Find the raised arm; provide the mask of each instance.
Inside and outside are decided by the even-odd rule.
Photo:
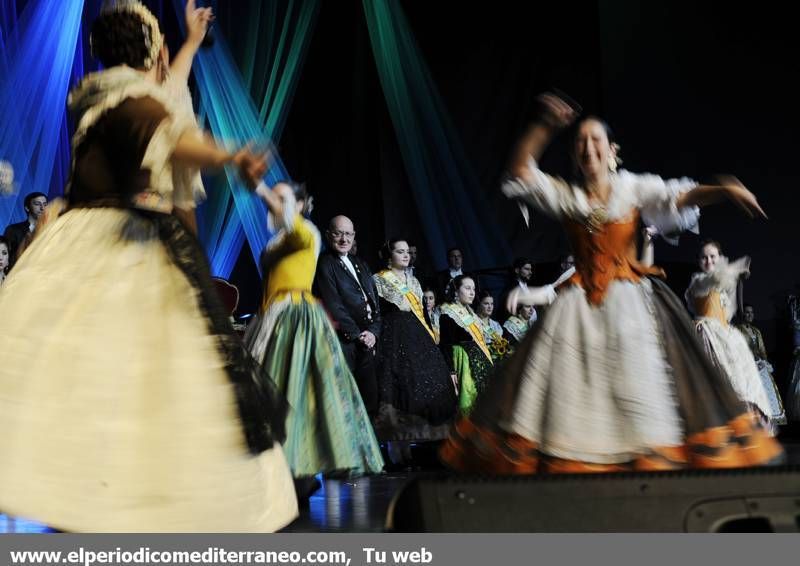
[[[531,158],[538,161],[554,136],[562,129],[570,124],[576,117],[575,111],[565,102],[553,94],[543,94],[538,99],[542,106],[542,111],[537,120],[532,123],[518,142],[513,151],[509,168],[510,173],[514,176],[526,180],[530,180],[530,173],[528,165]]]
[[[185,10],[186,40],[172,60],[170,66],[170,75],[177,83],[187,84],[194,57],[199,49],[207,31],[209,23],[213,20],[213,12],[211,8],[196,8],[196,0],[187,0]]]
[[[526,223],[529,224],[528,205],[555,219],[570,213],[575,204],[569,184],[561,178],[551,176],[540,170],[537,162],[552,138],[559,130],[573,121],[576,115],[575,111],[561,99],[551,94],[546,94],[538,97],[542,107],[538,118],[520,139],[513,150],[509,166],[509,177],[501,184],[501,190],[505,196],[518,202]]]
[[[284,212],[285,199],[283,198],[270,188],[262,181],[257,185],[255,192],[266,204],[271,214],[276,218],[280,219],[284,218],[285,210]]]

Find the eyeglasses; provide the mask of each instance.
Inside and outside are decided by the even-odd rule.
[[[355,236],[355,232],[350,232],[340,231],[336,230],[338,231],[329,231],[329,234],[334,238],[338,238],[343,237],[346,239],[353,239]]]

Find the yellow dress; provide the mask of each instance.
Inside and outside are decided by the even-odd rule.
[[[294,477],[310,476],[321,472],[346,471],[352,474],[377,473],[383,469],[383,458],[355,381],[348,367],[335,332],[324,309],[312,295],[311,290],[320,244],[319,232],[313,224],[299,215],[282,219],[280,229],[264,251],[261,259],[266,281],[261,316],[249,326],[245,341],[252,354],[262,365],[288,401],[290,406],[287,422],[287,438],[284,447]],[[285,209],[294,210],[293,203],[287,203]]]

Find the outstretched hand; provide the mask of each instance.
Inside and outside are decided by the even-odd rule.
[[[556,293],[553,285],[546,285],[542,287],[530,287],[523,289],[518,287],[509,292],[506,302],[506,308],[508,312],[515,313],[519,305],[531,306],[548,305],[552,303],[556,297]]]
[[[766,214],[759,204],[755,195],[746,188],[736,177],[729,175],[718,175],[717,179],[719,183],[726,191],[727,197],[745,211],[751,218],[756,217],[768,218]]]
[[[552,93],[545,93],[538,96],[537,99],[542,107],[542,119],[548,125],[554,128],[561,129],[570,125],[577,117],[577,112],[563,99]]]
[[[232,161],[237,168],[240,176],[245,183],[250,189],[254,189],[259,183],[267,171],[270,158],[270,152],[258,153],[253,153],[249,144],[235,154]]]

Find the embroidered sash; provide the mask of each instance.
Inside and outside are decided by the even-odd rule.
[[[405,311],[410,310],[424,327],[434,341],[436,343],[436,337],[433,330],[429,326],[425,319],[423,306],[420,299],[422,293],[419,283],[415,278],[411,277],[411,287],[401,281],[392,270],[384,270],[376,274],[375,279],[377,289],[380,296],[385,300],[395,305],[401,310]]]
[[[463,329],[470,334],[473,340],[479,347],[490,362],[492,362],[491,354],[485,342],[481,325],[472,310],[462,305],[453,303],[447,303],[441,306],[441,312],[451,318]]]

